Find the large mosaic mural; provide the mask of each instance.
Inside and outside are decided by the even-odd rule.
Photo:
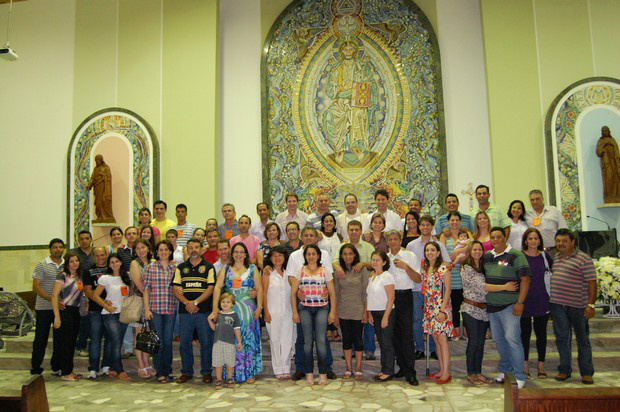
[[[439,56],[435,35],[424,14],[409,0],[300,0],[292,3],[275,22],[267,40],[263,60],[263,133],[264,197],[278,210],[284,210],[286,192],[298,193],[302,209],[310,210],[317,193],[328,193],[338,208],[346,192],[357,193],[362,207],[372,204],[373,192],[380,187],[391,192],[392,207],[404,214],[408,200],[415,197],[422,200],[426,211],[437,212],[447,181],[447,170],[442,162],[445,145],[443,132]]]
[[[150,125],[138,115],[130,111],[117,108],[112,108],[99,111],[88,117],[76,130],[70,144],[68,154],[68,181],[67,202],[68,206],[67,217],[67,237],[71,245],[81,229],[90,229],[91,213],[89,192],[86,188],[90,179],[92,155],[92,149],[98,141],[111,135],[125,139],[131,147],[132,157],[131,162],[133,189],[132,198],[133,216],[137,216],[139,209],[150,206],[159,196],[159,151],[156,137]]]
[[[584,111],[603,105],[620,110],[620,80],[608,78],[593,78],[584,80],[572,85],[563,91],[554,101],[551,105],[546,119],[547,159],[548,173],[554,186],[550,191],[552,195],[551,202],[557,204],[561,209],[569,227],[574,230],[582,230],[582,211],[579,174],[577,142],[576,137],[578,120]]]

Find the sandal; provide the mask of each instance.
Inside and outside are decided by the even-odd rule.
[[[77,376],[72,374],[73,375],[63,375],[61,378],[62,381],[72,382],[76,382],[80,380],[80,377]]]
[[[233,379],[227,379],[226,382],[226,387],[229,388],[235,388],[235,381],[234,383]]]
[[[255,377],[251,377],[245,380],[247,381],[244,381],[248,384],[254,384],[255,382]],[[227,384],[229,380],[230,382],[230,378],[228,381],[227,379]]]
[[[165,376],[159,376],[157,379],[158,382],[164,384],[168,382],[167,377]]]
[[[363,373],[361,371],[357,371],[353,374],[355,374],[355,380],[358,381],[362,381],[363,379]]]
[[[484,384],[485,383],[481,380],[475,375],[468,375],[467,377],[467,381],[474,385],[479,386]]]
[[[156,372],[152,366],[149,366],[144,369],[149,373],[151,377],[155,377],[156,376]]]
[[[107,376],[112,378],[116,378],[118,377],[118,373],[115,371],[109,371],[107,375]]]
[[[482,382],[486,384],[488,384],[492,382],[490,379],[481,374],[477,374],[479,375],[476,375],[476,378]]]
[[[342,377],[342,379],[346,380],[351,378],[352,374],[352,372],[350,371],[346,371]]]
[[[341,342],[342,340],[342,335],[341,337],[338,333],[337,335],[333,336],[333,341],[336,342]]]
[[[223,381],[221,380],[216,380],[215,383],[215,388],[218,389],[218,390],[223,388]]]
[[[314,378],[313,374],[309,373],[311,374],[306,374],[306,385],[309,386],[313,386],[314,384]]]
[[[538,378],[541,379],[547,379],[547,373],[543,371],[544,372],[538,372]]]
[[[319,374],[319,380],[318,384],[321,386],[325,386],[327,383],[327,375],[325,374]]]
[[[152,377],[146,367],[141,369],[138,369],[138,376],[143,379],[149,379]]]
[[[118,374],[118,379],[124,381],[130,381],[132,380],[130,376],[124,371],[123,371]]]

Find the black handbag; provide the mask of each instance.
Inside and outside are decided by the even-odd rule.
[[[153,355],[159,352],[161,341],[159,337],[155,331],[151,330],[149,322],[145,320],[143,323],[142,331],[137,334],[136,339],[136,349],[149,354]]]

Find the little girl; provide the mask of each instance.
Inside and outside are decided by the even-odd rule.
[[[240,327],[240,320],[238,316],[232,309],[235,303],[235,297],[229,293],[223,293],[220,297],[219,301],[221,309],[217,316],[216,322],[209,318],[209,323],[211,327],[215,332],[214,337],[214,343],[212,351],[212,365],[216,371],[216,389],[223,389],[223,367],[226,366],[227,378],[226,387],[230,388],[234,388],[235,384],[232,378],[234,374],[234,368],[236,360],[236,351],[242,351]],[[237,343],[235,348],[235,338]]]

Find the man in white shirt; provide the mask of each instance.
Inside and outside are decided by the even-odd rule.
[[[302,232],[303,247],[292,253],[289,257],[285,274],[291,284],[296,272],[303,267],[304,261],[304,251],[307,246],[313,244],[317,244],[318,240],[318,234],[317,230],[307,225]],[[300,322],[297,325],[297,337],[295,345],[295,361],[296,371],[291,379],[295,380],[299,380],[305,377],[304,346],[303,330]],[[328,369],[327,376],[330,379],[336,379],[336,376],[332,370],[333,358],[329,342],[326,334],[325,338],[327,351],[325,361]],[[321,250],[321,255],[320,262],[322,267],[327,271],[333,273],[331,258],[326,250]]]
[[[216,281],[219,274],[220,274],[220,271],[224,266],[229,264],[230,260],[230,253],[231,249],[229,243],[229,241],[225,239],[222,239],[217,242],[217,247],[219,258],[215,264],[213,265],[215,269],[216,273]]]
[[[267,202],[262,202],[257,204],[256,209],[260,220],[252,225],[250,229],[250,234],[258,237],[261,242],[265,241],[264,231],[266,224],[272,222],[269,218],[270,214],[270,208]]]
[[[558,230],[562,228],[567,228],[566,222],[561,210],[554,206],[548,206],[544,204],[544,200],[542,192],[538,189],[534,189],[529,192],[530,203],[532,207],[527,212],[525,217],[528,226],[539,230],[542,236],[544,246],[553,258],[557,252],[555,245],[555,236]]]
[[[452,262],[444,244],[438,241],[432,234],[435,222],[433,218],[428,215],[424,215],[419,220],[419,228],[421,236],[407,245],[406,250],[413,252],[421,262],[424,258],[424,248],[429,241],[435,241],[439,244],[443,262]],[[416,353],[416,359],[421,359],[424,355],[424,345],[422,325],[422,320],[424,312],[424,296],[421,291],[423,285],[419,284],[414,284],[413,293],[414,306],[413,313],[413,323]],[[434,341],[430,338],[429,349],[433,358],[437,359]]]
[[[413,289],[415,282],[421,284],[420,267],[420,261],[413,252],[401,248],[402,239],[401,232],[397,230],[392,230],[385,233],[389,249],[390,266],[388,270],[393,276],[395,280],[395,291],[394,312],[395,316],[394,335],[394,346],[397,362],[400,369],[396,374],[395,378],[405,377],[408,383],[414,386],[418,385],[415,368],[415,349],[413,337]]]
[[[356,194],[349,193],[344,197],[344,201],[345,211],[338,215],[337,220],[337,231],[343,239],[345,243],[348,239],[348,223],[355,220],[361,222],[362,218],[361,219],[362,214],[358,208],[358,200]]]
[[[284,234],[285,234],[286,226],[289,222],[293,221],[297,222],[300,228],[304,228],[308,219],[308,215],[302,211],[298,210],[298,196],[294,193],[290,193],[286,195],[286,202],[287,210],[282,212],[276,217],[275,221],[280,228],[282,235],[281,239],[284,240],[285,239]]]
[[[389,193],[384,188],[376,191],[374,199],[377,207],[376,211],[364,214],[362,218],[363,232],[365,233],[370,230],[370,222],[373,215],[378,212],[382,214],[386,221],[384,232],[391,230],[402,230],[403,226],[401,223],[401,219],[400,215],[391,210],[388,209],[389,197]]]

